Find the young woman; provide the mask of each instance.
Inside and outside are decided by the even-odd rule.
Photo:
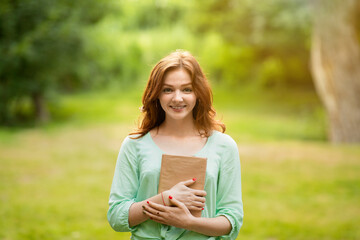
[[[117,231],[132,231],[131,239],[192,239],[196,240],[207,239],[235,239],[239,232],[243,219],[243,209],[241,189],[240,163],[237,145],[231,137],[223,133],[225,129],[225,125],[215,120],[215,111],[212,105],[212,94],[207,80],[197,61],[189,52],[181,51],[176,51],[165,57],[156,64],[151,73],[142,100],[144,117],[137,132],[127,137],[122,144],[116,165],[109,201],[108,220],[113,229]],[[203,157],[207,159],[206,177],[204,190],[197,190],[191,189],[191,185],[196,182],[195,178],[179,183],[170,189],[158,195],[158,187],[161,164],[162,154]],[[189,210],[202,210],[202,217],[194,217]]]

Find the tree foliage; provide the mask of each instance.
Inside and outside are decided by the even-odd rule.
[[[221,70],[221,76],[233,79],[234,83],[247,81],[254,82],[260,86],[264,87],[281,86],[312,86],[310,74],[308,69],[309,47],[309,40],[311,29],[310,20],[311,12],[308,4],[298,0],[287,1],[285,0],[273,0],[261,2],[246,0],[239,1],[227,0],[224,1],[214,0],[209,1],[201,0],[196,2],[195,10],[192,12],[189,24],[195,32],[205,34],[210,31],[214,31],[220,34],[229,46],[233,54],[225,54],[224,57],[229,64],[225,65]],[[243,66],[247,70],[240,75],[229,67],[230,65]]]
[[[0,53],[1,57],[0,64],[0,123],[10,123],[19,120],[19,112],[25,117],[31,118],[36,117],[44,122],[48,117],[45,100],[46,95],[55,89],[80,86],[82,79],[79,78],[76,68],[84,53],[83,46],[82,29],[99,21],[108,10],[108,5],[101,1],[92,0],[88,1],[82,0],[76,1],[66,0],[62,1],[48,0],[5,0],[0,2]],[[25,116],[22,108],[28,108],[27,115]]]
[[[0,2],[0,124],[35,116],[46,118],[46,97],[60,90],[69,90],[110,85],[124,92],[124,87],[131,87],[138,82],[145,82],[154,63],[163,56],[176,49],[187,49],[196,56],[212,81],[222,85],[233,86],[253,85],[255,89],[279,87],[289,89],[304,87],[314,90],[309,68],[311,28],[311,1],[293,0],[271,0],[260,2],[248,0],[200,0],[196,1],[164,0],[119,0],[80,0],[76,1],[34,0],[13,1],[5,0]]]

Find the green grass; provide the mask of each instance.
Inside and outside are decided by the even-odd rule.
[[[246,239],[359,239],[360,233],[356,223],[360,221],[360,209],[358,205],[360,198],[360,192],[357,187],[360,183],[359,175],[360,167],[359,159],[360,151],[354,147],[334,147],[322,144],[306,143],[273,143],[269,144],[259,144],[250,148],[239,149],[242,156],[243,184],[245,211],[245,223],[241,235]]]
[[[360,149],[358,145],[331,145],[325,141],[325,124],[323,112],[317,99],[313,94],[305,92],[290,94],[285,93],[253,95],[250,91],[239,94],[229,94],[225,89],[216,89],[214,96],[219,115],[227,125],[229,134],[238,142],[242,166],[243,195],[245,216],[244,223],[238,239],[360,239],[360,231],[358,227],[360,220],[360,174]],[[129,239],[129,233],[115,233],[108,224],[106,218],[108,197],[118,150],[124,137],[134,129],[139,112],[140,96],[137,89],[124,93],[109,92],[80,94],[62,97],[58,105],[61,109],[53,109],[57,117],[55,122],[43,127],[20,129],[0,129],[0,239]]]

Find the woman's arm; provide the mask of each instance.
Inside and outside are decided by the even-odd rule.
[[[196,179],[192,179],[186,181],[180,182],[173,187],[169,190],[145,200],[140,202],[136,202],[132,204],[129,210],[129,226],[132,227],[137,225],[149,219],[143,212],[143,206],[149,202],[153,202],[165,206],[170,206],[173,204],[169,200],[170,195],[175,197],[184,204],[187,209],[192,210],[202,210],[205,205],[205,200],[206,192],[202,190],[195,190],[188,187],[195,183]]]
[[[149,219],[144,213],[143,215],[143,210],[142,206],[146,204],[147,204],[147,202],[151,201],[155,203],[164,205],[161,194],[159,194],[157,195],[152,197],[146,200],[140,202],[136,202],[132,204],[129,210],[129,216],[128,218],[130,227],[133,227]],[[166,200],[165,204],[169,205],[169,204],[168,200]],[[165,202],[165,197],[164,200]]]
[[[231,225],[228,219],[224,216],[217,216],[219,217],[211,218],[194,218],[192,222],[189,223],[189,227],[187,228],[186,229],[206,235],[211,236],[221,236],[229,234],[232,229]]]
[[[228,219],[224,216],[220,216],[213,218],[198,218],[193,216],[183,203],[170,196],[170,202],[176,207],[170,207],[161,205],[154,202],[149,201],[149,203],[145,204],[143,208],[143,215],[159,223],[173,226],[185,229],[203,234],[209,236],[220,236],[229,234],[232,228],[230,223]]]

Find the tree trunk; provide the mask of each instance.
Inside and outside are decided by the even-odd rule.
[[[350,142],[360,142],[360,50],[355,28],[356,20],[360,13],[359,9],[359,5],[356,0],[315,0],[314,17],[314,25],[312,38],[311,61],[312,73],[317,91],[325,106],[328,115],[329,123],[329,130],[328,134],[331,141],[335,143]]]
[[[36,120],[40,123],[45,123],[49,121],[50,117],[45,101],[43,94],[36,92],[32,94],[32,100],[35,111]]]

